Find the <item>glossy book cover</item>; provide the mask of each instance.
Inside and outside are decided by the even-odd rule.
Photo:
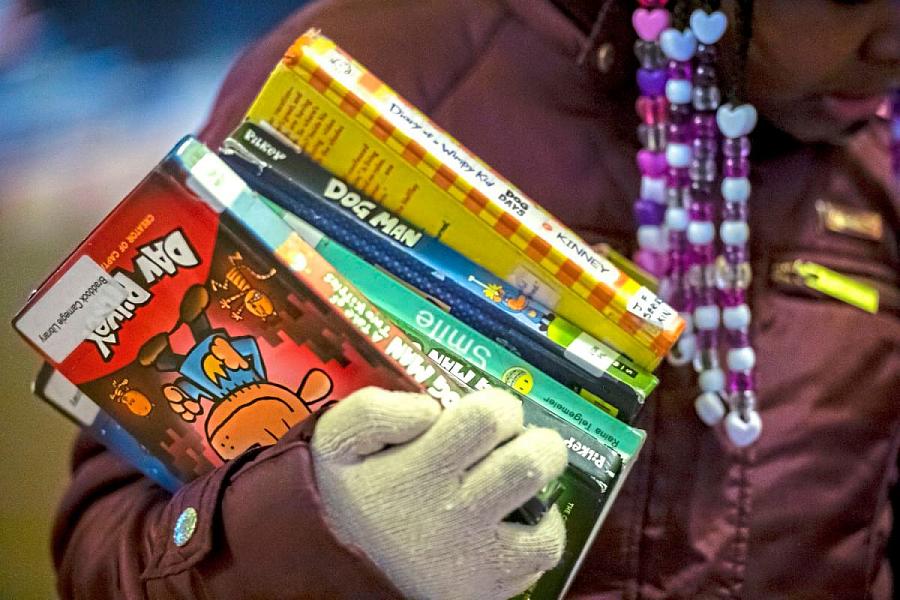
[[[181,480],[190,480],[253,446],[272,444],[293,426],[328,402],[367,385],[404,390],[422,390],[429,382],[418,382],[379,348],[401,333],[373,307],[352,311],[335,294],[334,284],[343,281],[327,262],[287,229],[250,232],[228,195],[235,188],[221,187],[219,197],[204,192],[196,177],[220,177],[219,184],[233,182],[217,170],[203,170],[205,158],[219,159],[196,141],[187,137],[125,198],[33,296],[13,322],[19,331],[53,366],[127,430]],[[282,221],[269,212],[274,223]]]

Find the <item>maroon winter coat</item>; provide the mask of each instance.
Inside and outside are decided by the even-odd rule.
[[[695,378],[688,370],[662,369],[661,386],[638,421],[649,433],[648,442],[572,591],[573,598],[890,598],[892,583],[884,548],[893,523],[888,493],[896,486],[900,426],[897,282],[898,199],[883,187],[888,173],[884,143],[863,132],[849,149],[795,145],[761,129],[754,158],[752,228],[754,338],[758,353],[758,384],[765,431],[752,450],[734,450],[720,430],[704,427],[694,414]],[[607,240],[627,251],[633,249],[632,203],[638,188],[630,45],[625,4],[617,2],[601,40],[615,42],[619,59],[609,74],[596,69],[594,45],[588,38],[598,1],[492,0],[346,0],[325,2],[296,14],[246,53],[229,75],[202,138],[214,147],[237,123],[281,54],[308,26],[318,27],[475,152],[590,241]],[[304,428],[271,448],[249,455],[187,486],[172,498],[100,447],[81,439],[76,449],[72,484],[58,516],[53,549],[63,598],[382,598],[397,594],[358,550],[342,547],[332,536],[319,505]],[[810,260],[868,280],[882,291],[882,308],[875,316],[834,300],[819,298],[770,276],[777,264],[796,259]],[[885,226],[881,241],[872,241],[821,230],[815,201],[826,200],[880,214]],[[175,547],[171,534],[177,516],[190,505],[199,511],[198,530],[184,548]]]

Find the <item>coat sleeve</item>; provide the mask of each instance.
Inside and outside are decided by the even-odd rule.
[[[333,535],[320,505],[308,443],[313,424],[311,418],[272,447],[253,451],[188,484],[172,496],[83,434],[75,445],[72,481],[56,518],[52,545],[60,598],[190,599],[199,598],[400,598],[400,594],[359,549],[342,545]],[[181,518],[181,545],[176,545],[174,531],[181,515],[196,515],[196,519]]]

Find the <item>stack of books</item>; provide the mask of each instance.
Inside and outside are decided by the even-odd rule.
[[[184,138],[59,267],[16,316],[15,327],[48,361],[35,382],[36,391],[170,490],[255,447],[273,444],[290,429],[323,406],[367,385],[428,393],[447,408],[468,392],[491,387],[506,389],[522,400],[526,424],[559,430],[569,449],[569,465],[563,475],[508,518],[533,524],[555,503],[566,517],[567,545],[563,561],[521,597],[545,599],[563,596],[639,452],[646,434],[631,425],[658,381],[652,373],[685,326],[679,316],[655,295],[632,264],[599,254],[317,31],[301,36],[284,55],[239,126],[216,152],[191,137]]]

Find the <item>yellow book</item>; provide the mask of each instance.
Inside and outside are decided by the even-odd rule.
[[[618,349],[646,369],[654,370],[684,328],[684,322],[675,311],[653,293],[590,248],[584,241],[452,138],[324,36],[312,30],[295,41],[278,64],[247,114],[247,119],[272,126],[328,170],[366,192],[372,198],[553,309],[589,333]]]

